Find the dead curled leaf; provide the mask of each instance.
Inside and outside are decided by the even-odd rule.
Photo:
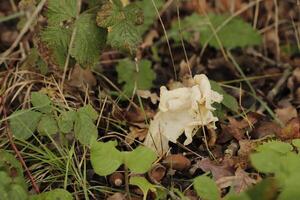
[[[279,120],[285,124],[290,120],[293,118],[297,117],[297,111],[295,107],[290,104],[288,106],[281,108],[279,108],[275,109],[276,116],[280,119]]]
[[[132,126],[129,127],[130,130],[129,134],[126,136],[125,140],[128,144],[132,144],[136,138],[137,139],[140,141],[144,140],[147,134],[148,130],[147,128],[140,128]]]
[[[277,132],[277,137],[284,140],[300,138],[300,119],[299,117],[291,119],[288,123],[287,123],[285,127],[284,126],[278,134]]]
[[[206,172],[211,172],[214,180],[217,180],[223,177],[232,176],[234,173],[234,169],[233,162],[227,159],[220,162],[221,163],[216,163],[216,162],[211,160],[208,158],[204,158],[204,159],[197,161],[195,165],[194,164],[191,170],[194,171],[199,168],[203,171]],[[193,175],[193,172],[192,173]]]
[[[95,77],[91,71],[90,69],[84,69],[80,66],[77,63],[74,68],[72,72],[70,80],[68,82],[69,85],[75,87],[79,87],[79,88],[83,87],[87,85],[88,87],[92,87],[96,85],[97,83],[97,81]]]
[[[157,103],[159,100],[159,98],[157,94],[156,93],[152,93],[148,90],[137,90],[137,95],[141,97],[142,98],[146,99],[150,98],[150,99],[153,104],[157,104]]]
[[[226,132],[230,134],[237,140],[241,140],[245,138],[245,134],[248,129],[252,129],[254,125],[255,124],[256,124],[261,117],[261,115],[254,113],[249,113],[244,119],[240,120],[236,120],[236,119],[232,117],[228,117],[229,123],[228,125],[223,125],[222,128],[223,132]]]
[[[250,187],[260,181],[260,177],[257,179],[252,178],[249,173],[245,172],[243,169],[239,168],[236,169],[234,176],[229,176],[223,177],[217,180],[216,182],[219,188],[221,189],[229,187],[232,187],[236,193],[240,193],[246,190]]]

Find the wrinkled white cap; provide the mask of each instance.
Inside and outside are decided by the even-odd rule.
[[[166,87],[162,86],[160,90],[160,98],[159,111],[150,123],[148,134],[144,142],[144,145],[152,149],[162,156],[169,148],[168,142],[170,141],[176,143],[177,139],[184,133],[186,138],[184,145],[188,145],[192,142],[192,138],[200,126],[210,126],[215,127],[215,123],[219,119],[213,116],[212,110],[216,109],[212,107],[213,102],[221,103],[223,96],[212,90],[208,78],[203,74],[194,76],[194,86],[190,87],[186,87],[169,90]]]

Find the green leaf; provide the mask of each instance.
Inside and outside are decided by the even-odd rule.
[[[96,142],[92,143],[91,150],[91,163],[93,168],[97,174],[101,176],[105,176],[113,173],[114,172],[122,165],[123,161],[123,155],[114,147],[118,144],[117,143],[116,141],[110,141],[105,143],[101,142]]]
[[[53,135],[57,133],[58,131],[58,126],[56,121],[53,116],[49,115],[43,115],[38,125],[38,132],[42,135]]]
[[[300,146],[300,139],[296,139],[292,140],[292,142],[293,146],[297,147],[299,150]]]
[[[141,0],[143,1],[138,1],[137,4],[140,8],[142,8],[144,16],[144,22],[139,28],[141,34],[145,33],[153,23],[156,17],[157,17],[157,13],[155,8],[151,0]],[[164,5],[164,1],[162,0],[154,0],[155,5],[158,10]]]
[[[74,130],[76,139],[78,139],[80,143],[85,145],[89,145],[94,141],[96,140],[98,135],[98,131],[96,126],[93,121],[94,121],[91,117],[83,112],[77,112],[76,120],[75,121]]]
[[[57,26],[61,25],[62,22],[70,22],[70,21],[75,19],[77,14],[77,0],[49,0],[48,3],[48,9],[47,13],[48,21],[49,26]]]
[[[97,26],[95,20],[96,16],[92,14],[82,14],[79,18],[75,23],[76,31],[75,39],[74,40],[74,44],[70,52],[71,54],[81,66],[85,67],[91,67],[95,65],[99,60],[100,50],[104,47],[106,40],[106,30]]]
[[[30,196],[30,200],[73,200],[73,198],[71,194],[67,191],[63,189],[55,189],[53,190],[48,192],[44,192],[40,194],[36,195]]]
[[[274,141],[267,142],[257,147],[256,150],[260,152],[272,151],[278,153],[285,154],[293,150],[293,146],[288,143],[282,142],[283,141],[272,140]]]
[[[62,68],[64,67],[68,52],[68,49],[72,33],[72,30],[69,28],[48,26],[48,27],[44,29],[41,33],[41,41],[45,43],[47,48],[50,52],[51,57],[50,58],[52,62]]]
[[[39,92],[32,92],[31,95],[31,104],[39,111],[43,113],[50,113],[52,111],[51,100],[48,96]]]
[[[300,185],[300,181],[299,183],[300,177],[300,173],[298,172],[294,172],[293,176],[292,176],[285,181],[285,186],[284,188],[278,197],[278,200],[286,200],[299,199],[300,195],[300,189],[299,191]]]
[[[98,114],[96,110],[89,104],[87,105],[82,107],[78,109],[78,113],[85,114],[91,119],[94,121],[97,120],[98,116]]]
[[[76,112],[74,111],[68,111],[66,112],[62,112],[58,118],[58,124],[59,130],[63,133],[70,133],[72,130],[74,126],[74,122],[76,118]]]
[[[109,29],[108,33],[107,42],[114,48],[133,54],[136,50],[137,45],[141,42],[141,37],[139,32],[134,24],[125,20],[122,21],[114,25]]]
[[[277,153],[272,151],[262,151],[264,152],[255,153],[251,154],[250,157],[252,165],[259,171],[265,173],[272,173],[280,171],[280,154]]]
[[[97,14],[97,18],[96,19],[97,25],[104,28],[107,28],[116,24],[125,19],[125,17],[126,16],[122,15],[122,9],[121,9],[116,5],[110,2],[106,2],[101,8]]]
[[[229,109],[234,112],[238,112],[239,106],[239,105],[236,99],[223,90],[223,89],[217,82],[210,80],[210,82],[212,89],[213,90],[223,95],[223,99],[221,103],[222,104]]]
[[[9,123],[11,128],[12,132],[17,139],[21,139],[25,140],[32,136],[33,133],[36,129],[42,115],[41,113],[29,110],[21,110],[13,113],[10,117]]]
[[[133,185],[137,186],[142,190],[144,197],[145,197],[146,197],[149,191],[149,190],[153,192],[156,192],[156,186],[148,182],[146,178],[142,177],[135,176],[130,178],[130,184]],[[145,198],[143,198],[145,199],[147,198]]]
[[[209,14],[207,17],[194,14],[181,20],[181,27],[182,35],[185,40],[189,41],[193,39],[195,33],[201,33],[200,42],[203,46],[206,42],[210,45],[220,50],[220,46],[216,38],[216,35],[220,41],[223,47],[230,49],[238,47],[252,46],[261,44],[262,39],[258,31],[254,29],[251,25],[242,20],[239,16],[232,19],[224,26],[220,27],[222,23],[228,19],[229,15],[223,15]],[[170,32],[170,36],[175,39],[179,38],[179,22],[173,24]],[[219,30],[215,36],[214,32],[220,28]]]
[[[156,78],[156,74],[154,72],[151,67],[151,62],[147,60],[141,60],[138,64],[138,73],[136,70],[136,64],[128,59],[123,59],[125,60],[120,61],[116,68],[118,75],[118,82],[121,83],[125,83],[124,87],[123,88],[124,93],[128,96],[132,96],[134,89],[144,90],[148,90],[153,86],[152,81]]]
[[[156,160],[157,156],[155,152],[148,148],[146,147],[140,146],[130,152],[125,152],[128,154],[125,154],[125,165],[134,173],[146,173],[151,167],[153,162]]]
[[[195,189],[197,194],[201,199],[206,200],[219,200],[220,198],[220,193],[216,184],[212,179],[206,176],[198,176],[200,177],[195,178],[193,183],[194,185],[194,189]]]

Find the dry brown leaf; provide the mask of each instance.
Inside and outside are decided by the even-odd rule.
[[[148,90],[137,90],[137,95],[141,97],[142,98],[146,99],[150,98],[150,99],[153,104],[157,104],[157,103],[159,100],[159,98],[157,94],[156,93],[152,93]]]
[[[279,125],[276,123],[271,121],[263,120],[264,121],[260,121],[255,128],[251,133],[251,138],[256,139],[263,138],[269,135],[273,135],[279,133],[281,129]]]
[[[123,194],[118,192],[114,194],[113,195],[108,197],[107,200],[126,200],[126,196]]]
[[[291,105],[288,105],[288,106],[281,108],[279,108],[275,109],[276,116],[285,124],[290,120],[293,118],[297,117],[297,111],[295,107]]]
[[[151,47],[153,44],[154,39],[158,38],[159,36],[158,32],[154,29],[151,29],[147,34],[145,37],[144,41],[141,45],[141,48],[144,49],[148,47]]]
[[[194,166],[194,167],[199,168],[205,172],[211,172],[215,181],[223,177],[230,176],[231,176],[234,174],[233,163],[230,162],[230,160],[225,160],[218,164],[214,161],[213,161],[208,158],[204,158],[204,159],[198,161]]]
[[[246,190],[250,187],[258,182],[258,180],[251,178],[249,173],[245,172],[243,169],[239,168],[237,168],[237,169],[234,176],[231,176],[223,177],[217,180],[216,182],[219,188],[221,189],[229,187],[232,187],[236,193],[240,193]]]
[[[129,134],[126,136],[125,140],[128,144],[132,144],[136,138],[137,139],[140,141],[144,140],[147,134],[148,130],[147,128],[140,128],[132,126],[129,127],[130,130]]]
[[[300,119],[298,118],[293,118],[288,122],[284,128],[282,128],[281,132],[278,133],[277,136],[282,139],[284,140],[300,138]]]
[[[96,85],[97,83],[97,81],[95,77],[91,71],[90,69],[84,69],[78,65],[75,65],[75,66],[72,72],[70,80],[69,79],[68,84],[74,87],[83,87],[87,85],[90,87],[92,87]]]

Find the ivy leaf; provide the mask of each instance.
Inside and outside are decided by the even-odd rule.
[[[97,26],[95,20],[96,16],[93,14],[82,14],[79,18],[75,23],[76,31],[75,39],[74,40],[74,44],[70,52],[71,54],[81,66],[86,67],[92,67],[98,62],[100,53],[100,49],[105,45],[106,39],[106,30]]]
[[[206,176],[200,176],[196,178],[195,178],[193,183],[194,185],[194,189],[195,189],[198,196],[202,198],[200,199],[207,200],[219,200],[220,198],[220,194],[217,186],[215,182],[210,178]]]
[[[63,189],[55,189],[53,190],[48,192],[44,192],[40,194],[36,195],[34,195],[30,196],[29,200],[73,200],[73,198],[71,194],[67,191]]]
[[[128,154],[125,154],[125,165],[134,173],[144,173],[148,171],[151,167],[153,162],[155,161],[157,157],[155,152],[148,148],[146,147],[140,146],[130,152],[125,152]]]
[[[151,68],[151,62],[147,60],[142,60],[138,63],[138,67],[139,71],[137,73],[136,68],[136,64],[128,59],[123,59],[125,60],[120,61],[116,68],[118,75],[118,82],[121,83],[125,83],[123,87],[123,91],[127,96],[131,96],[135,88],[136,89],[143,90],[147,90],[151,88],[153,84],[152,85],[152,81],[156,78],[156,74],[154,72]]]
[[[76,118],[76,112],[74,111],[68,111],[66,112],[62,112],[58,118],[58,124],[59,130],[63,133],[68,133],[72,131],[74,124],[74,122]]]
[[[110,141],[105,143],[101,142],[98,142],[92,143],[91,148],[91,163],[93,168],[97,174],[101,176],[105,176],[111,174],[117,170],[122,164],[123,162],[123,155],[114,147],[118,144],[117,143],[116,141]]]
[[[137,186],[142,190],[144,197],[145,197],[146,197],[149,191],[149,190],[153,192],[156,192],[156,186],[148,182],[146,178],[142,177],[135,176],[130,178],[130,184],[133,185]],[[145,199],[147,198],[145,198],[143,198]]]
[[[219,30],[215,36],[214,33],[229,16],[227,15],[223,15],[209,14],[207,17],[194,14],[185,18],[181,22],[181,27],[182,35],[185,40],[190,41],[194,37],[194,33],[201,33],[200,42],[203,46],[206,42],[210,45],[220,50],[220,46],[216,38],[217,35],[222,45],[226,48],[230,49],[238,47],[252,46],[261,44],[262,39],[260,35],[257,30],[253,29],[253,27],[249,24],[244,21],[239,17],[235,17],[228,23]],[[179,22],[173,24],[170,34],[171,37],[175,39],[180,37],[178,36],[179,32]]]
[[[43,115],[38,125],[38,132],[42,135],[53,135],[57,133],[58,131],[58,126],[56,120],[52,117],[54,116],[48,115]]]
[[[52,110],[51,102],[50,98],[46,95],[39,92],[32,92],[31,95],[31,104],[39,111],[43,113],[50,113]]]
[[[140,43],[141,39],[139,32],[134,24],[125,20],[118,23],[109,28],[108,33],[107,42],[114,48],[119,49],[123,51],[128,52],[132,54],[134,53],[138,44]]]
[[[239,108],[239,105],[236,99],[223,90],[223,89],[217,82],[210,80],[211,85],[212,89],[213,90],[223,95],[223,99],[221,103],[222,104],[226,107],[232,111],[237,113]]]
[[[36,129],[42,115],[41,113],[30,110],[21,110],[13,113],[10,117],[11,117],[9,121],[9,122],[12,132],[17,139],[21,139],[25,140],[32,136],[33,133]]]

